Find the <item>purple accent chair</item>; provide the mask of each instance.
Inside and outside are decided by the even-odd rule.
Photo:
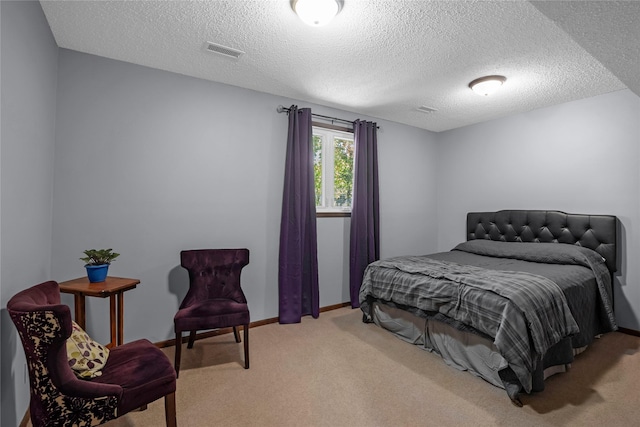
[[[179,374],[183,331],[190,331],[189,339],[187,348],[192,348],[198,330],[218,329],[232,327],[236,342],[240,343],[240,337],[236,326],[242,325],[244,330],[244,368],[249,369],[249,331],[250,316],[246,298],[241,288],[240,277],[242,268],[249,263],[249,249],[201,249],[197,250],[186,250],[181,252],[181,264],[189,273],[190,287],[174,318],[174,322],[176,338],[175,365],[176,376]]]
[[[89,379],[78,379],[68,364],[66,341],[72,333],[72,321],[69,307],[60,303],[60,294],[58,282],[49,281],[19,292],[8,301],[7,309],[20,335],[28,364],[30,384],[30,414],[32,423],[35,427],[46,426],[92,426],[101,424],[139,408],[145,408],[147,404],[164,396],[166,423],[168,427],[176,427],[176,411],[175,402],[176,376],[169,360],[163,352],[147,340],[143,339],[112,348],[100,377]]]

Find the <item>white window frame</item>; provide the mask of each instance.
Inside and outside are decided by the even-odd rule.
[[[334,201],[334,175],[335,171],[334,160],[334,139],[347,139],[355,142],[353,133],[314,125],[312,128],[312,135],[321,137],[322,141],[323,162],[322,163],[322,192],[321,201],[322,205],[316,205],[316,213],[351,213],[351,206],[347,207],[338,207],[333,205]],[[356,154],[354,150],[354,168],[355,166],[355,158]]]

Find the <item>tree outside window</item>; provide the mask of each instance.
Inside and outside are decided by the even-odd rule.
[[[341,212],[350,211],[352,203],[353,187],[353,176],[355,149],[352,133],[317,127],[313,127],[314,169],[315,198],[317,211],[336,211]]]

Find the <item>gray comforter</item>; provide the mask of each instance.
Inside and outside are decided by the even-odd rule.
[[[405,307],[415,308],[427,313],[437,313],[469,326],[494,339],[494,343],[513,371],[526,392],[531,392],[532,373],[536,368],[535,364],[546,351],[561,340],[578,332],[578,328],[567,305],[563,292],[554,282],[542,276],[525,272],[493,270],[434,259],[424,256],[407,256],[378,261],[371,264],[365,272],[360,292],[360,301],[363,312],[368,315],[370,297]],[[533,243],[510,243],[476,240],[458,245],[455,250],[476,253],[484,256],[512,258],[544,264],[568,264],[585,266],[591,269],[596,277],[601,299],[612,329],[616,329],[609,298],[610,282],[608,271],[597,253],[577,246],[568,245]]]
[[[598,253],[590,249],[575,245],[548,243],[525,243],[515,242],[511,243],[485,240],[474,240],[461,243],[452,250],[498,258],[519,260],[531,262],[541,266],[555,264],[581,266],[591,270],[596,282],[600,299],[600,308],[603,313],[602,317],[606,325],[607,331],[612,331],[617,329],[612,302],[612,292],[611,274],[606,266],[605,261]]]

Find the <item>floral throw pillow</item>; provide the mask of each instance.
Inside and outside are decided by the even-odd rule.
[[[69,367],[70,366],[78,378],[85,379],[94,378],[102,375],[101,369],[103,368],[107,361],[109,350],[105,347],[91,339],[85,331],[74,321],[72,323],[73,328],[72,333],[66,343]]]

